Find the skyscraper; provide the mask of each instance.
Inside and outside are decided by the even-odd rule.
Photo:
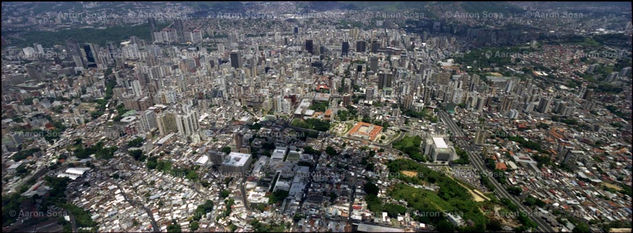
[[[305,43],[305,48],[308,52],[312,54],[313,52],[314,54],[313,45],[313,40],[306,40]]]
[[[375,72],[378,70],[378,57],[374,56],[373,56],[371,57],[370,58],[370,69]]]
[[[72,58],[75,64],[75,67],[84,67],[84,62],[83,62],[80,50],[81,50],[78,44],[75,40],[70,39],[66,41],[66,48],[68,53]]]
[[[236,69],[241,67],[242,65],[241,56],[240,58],[240,53],[238,51],[234,51],[230,53],[231,66],[235,68],[237,68]]]
[[[87,43],[82,45],[80,50],[82,57],[83,62],[84,60],[84,67],[97,67],[97,49],[95,45],[90,43]]]
[[[357,41],[356,46],[356,52],[365,52],[366,48],[366,42],[364,41]]]
[[[342,43],[342,50],[341,55],[343,56],[347,56],[349,52],[349,42],[346,41]]]
[[[550,97],[544,97],[540,99],[539,103],[538,108],[537,108],[540,113],[545,113],[549,112],[549,109],[551,104],[552,98]]]
[[[150,27],[150,33],[152,41],[156,41],[155,40],[154,32],[156,32],[156,22],[155,18],[148,18],[148,23]]]
[[[371,44],[371,52],[373,53],[377,53],[380,48],[380,44],[379,41],[375,40],[373,40]]]

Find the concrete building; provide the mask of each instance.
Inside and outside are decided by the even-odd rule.
[[[442,162],[446,162],[451,161],[456,159],[456,154],[453,147],[447,144],[443,137],[439,136],[431,136],[426,138],[424,145],[425,149],[424,154],[428,156],[431,161],[435,162],[439,161]]]
[[[232,152],[225,157],[220,167],[220,171],[226,175],[231,175],[229,174],[238,175],[245,175],[251,160],[251,154],[240,153],[236,152]]]

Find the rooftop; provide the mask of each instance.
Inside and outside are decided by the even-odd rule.
[[[442,137],[433,137],[434,144],[435,144],[437,148],[441,149],[448,148],[448,146]]]
[[[245,165],[247,161],[251,156],[251,154],[241,153],[235,152],[231,152],[226,158],[223,162],[223,165],[228,166],[237,166],[235,167],[243,166]]]

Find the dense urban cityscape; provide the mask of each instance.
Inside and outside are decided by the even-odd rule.
[[[631,232],[632,204],[632,27],[631,2],[3,2],[2,9],[2,230],[9,232],[353,232],[473,232],[496,231],[529,232]]]

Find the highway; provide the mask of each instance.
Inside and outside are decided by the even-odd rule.
[[[452,119],[445,111],[440,111],[438,114],[442,120],[448,127],[451,132],[458,138],[455,143],[466,151],[472,164],[483,174],[490,174],[487,170],[481,157],[472,153],[470,143],[462,139],[462,138],[466,136],[462,130]],[[506,198],[512,201],[523,212],[528,215],[529,218],[537,224],[537,231],[542,232],[554,232],[555,230],[546,222],[542,219],[531,214],[535,211],[529,209],[523,205],[521,201],[514,196],[509,194],[505,188],[496,179],[492,178],[489,179],[495,188],[494,193],[501,197]]]

